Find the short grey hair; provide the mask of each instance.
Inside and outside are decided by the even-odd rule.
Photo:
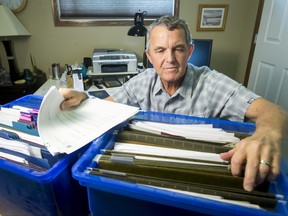
[[[172,30],[171,31],[178,28],[183,29],[185,33],[185,36],[186,44],[189,46],[193,43],[191,34],[188,26],[185,20],[179,18],[179,17],[168,15],[164,16],[163,16],[155,20],[148,28],[147,35],[147,39],[146,48],[149,52],[150,40],[150,34],[154,27],[159,26],[166,26],[168,30]]]

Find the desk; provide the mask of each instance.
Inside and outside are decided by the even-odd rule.
[[[60,80],[55,80],[50,78],[35,92],[33,93],[35,94],[44,96],[47,93],[51,86],[56,86],[58,88],[63,87],[63,86]],[[109,88],[105,88],[104,85],[102,89],[97,88],[95,85],[93,85],[86,91],[96,91],[105,90],[110,95],[118,89],[120,87]]]

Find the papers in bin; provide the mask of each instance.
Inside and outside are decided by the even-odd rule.
[[[240,142],[240,139],[237,137],[235,137],[234,133],[230,133],[225,131],[220,128],[213,128],[213,124],[171,124],[154,122],[142,121],[133,121],[129,126],[133,129],[137,130],[144,131],[156,134],[165,134],[182,137],[188,139],[206,141],[218,143]]]
[[[117,125],[125,121],[137,113],[139,108],[112,102],[99,99],[88,99],[84,101],[76,108],[68,110],[60,110],[60,104],[64,99],[55,86],[52,86],[44,97],[39,110],[37,123],[39,134],[48,150],[53,155],[60,153],[71,153],[79,149],[89,143]]]

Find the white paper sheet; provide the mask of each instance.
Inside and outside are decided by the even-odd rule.
[[[138,112],[138,108],[121,104],[103,100],[95,98],[96,99],[88,99],[82,102],[81,105],[74,109],[70,110],[60,110],[60,104],[64,99],[56,87],[51,87],[47,94],[44,97],[39,110],[38,119],[38,131],[40,136],[43,140],[48,149],[53,155],[59,153],[71,153],[77,150],[103,134],[110,129],[122,122],[128,119]]]
[[[164,133],[189,139],[197,140],[208,141],[216,143],[238,142],[241,140],[233,135],[235,133],[229,133],[225,131],[220,128],[213,128],[213,124],[172,124],[155,122],[143,121],[134,121],[129,125],[132,129],[144,131],[152,133],[159,134]]]
[[[119,142],[115,142],[113,150],[121,152],[125,152],[143,154],[147,155],[173,157],[185,159],[191,159],[204,160],[214,162],[225,162],[220,158],[219,154],[195,151],[178,149],[152,146],[148,146],[139,144],[135,144]]]

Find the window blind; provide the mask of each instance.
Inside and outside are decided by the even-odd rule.
[[[54,0],[54,8],[57,12],[59,21],[69,21],[74,20],[79,22],[84,21],[125,21],[133,21],[136,12],[140,12],[147,11],[147,15],[145,16],[145,20],[153,20],[163,15],[178,15],[178,8],[179,0],[117,0]]]

